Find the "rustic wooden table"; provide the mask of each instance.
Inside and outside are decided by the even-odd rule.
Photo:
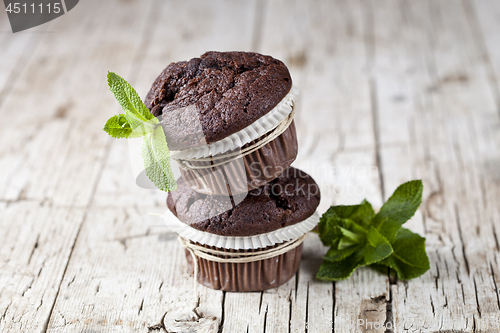
[[[355,204],[366,198],[378,207],[400,183],[410,179],[422,179],[425,187],[423,205],[407,226],[426,237],[431,269],[422,277],[408,282],[398,281],[368,269],[359,269],[348,281],[324,283],[313,278],[326,251],[314,233],[307,237],[300,270],[295,278],[277,289],[252,293],[228,293],[199,287],[199,310],[221,319],[219,332],[498,332],[500,328],[500,252],[498,234],[500,230],[500,3],[494,0],[465,0],[239,1],[83,0],[68,14],[37,28],[12,35],[5,11],[0,14],[0,317],[0,332],[147,332],[168,310],[192,303],[192,277],[187,273],[184,252],[173,234],[149,213],[163,213],[166,207],[164,192],[138,188],[133,182],[126,141],[110,139],[101,129],[107,118],[120,111],[105,82],[108,69],[126,77],[144,97],[155,77],[168,63],[197,56],[208,50],[253,50],[275,56],[287,63],[300,94],[296,121],[300,148],[295,165],[313,175],[322,188],[321,214],[332,204]]]

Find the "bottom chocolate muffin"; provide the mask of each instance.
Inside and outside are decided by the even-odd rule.
[[[277,178],[266,184],[249,192],[247,196],[237,197],[208,196],[196,192],[189,188],[182,179],[178,179],[178,190],[170,193],[167,199],[167,205],[170,210],[179,220],[180,227],[176,231],[181,237],[181,241],[186,248],[188,261],[193,267],[192,252],[197,259],[198,281],[206,286],[227,291],[260,291],[279,286],[289,280],[296,272],[299,266],[304,235],[316,225],[319,219],[315,212],[320,200],[319,188],[312,178],[301,170],[290,167]],[[237,257],[253,257],[242,260]]]

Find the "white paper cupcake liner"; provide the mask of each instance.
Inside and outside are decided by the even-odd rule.
[[[227,249],[245,249],[243,250],[263,248],[301,237],[303,235],[313,229],[319,223],[319,214],[316,212],[304,221],[267,233],[253,236],[242,237],[238,236],[222,236],[198,230],[180,221],[174,214],[167,210],[164,219],[167,226],[182,237],[204,245]]]
[[[274,128],[286,118],[292,111],[295,100],[298,94],[298,89],[292,86],[288,94],[273,109],[250,125],[239,131],[227,137],[212,144],[180,151],[171,152],[171,157],[174,159],[186,159],[207,157],[222,153],[242,146],[260,137]]]

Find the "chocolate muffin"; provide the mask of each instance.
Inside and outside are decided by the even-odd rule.
[[[299,267],[302,250],[302,242],[307,232],[317,225],[319,217],[315,212],[320,200],[320,194],[318,186],[312,178],[301,170],[290,167],[274,180],[249,192],[247,196],[224,197],[204,195],[190,189],[181,178],[178,182],[178,190],[170,193],[167,199],[167,206],[174,215],[182,221],[177,229],[186,248],[186,256],[190,272],[197,272],[196,278],[198,282],[210,288],[234,292],[260,291],[280,286],[295,275]],[[256,257],[248,259],[251,255]]]
[[[178,179],[177,190],[169,193],[167,200],[167,206],[181,221],[198,230],[222,236],[252,236],[270,232],[303,221],[312,215],[319,204],[320,198],[319,188],[313,179],[303,171],[290,167],[277,178],[262,186],[249,192],[246,197],[240,196],[231,197],[211,196],[198,193],[187,186],[183,179]]]
[[[154,82],[145,100],[145,104],[155,116],[162,116],[162,123],[170,150],[181,150],[213,143],[241,130],[270,111],[285,97],[292,87],[292,81],[287,67],[280,61],[271,57],[255,53],[239,52],[207,52],[199,58],[173,63],[166,67]]]

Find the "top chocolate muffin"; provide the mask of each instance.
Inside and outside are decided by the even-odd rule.
[[[213,143],[243,129],[270,111],[285,97],[292,87],[292,81],[287,67],[280,61],[271,57],[255,53],[239,52],[207,52],[199,58],[170,64],[156,79],[145,99],[145,104],[155,116],[162,116],[162,123],[170,150],[181,150]]]

